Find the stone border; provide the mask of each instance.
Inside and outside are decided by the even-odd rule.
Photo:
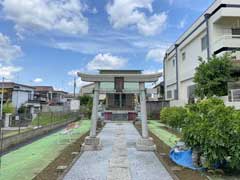
[[[2,151],[3,153],[11,149],[12,148],[16,147],[21,144],[24,143],[28,143],[26,142],[33,140],[31,139],[37,138],[41,136],[45,135],[55,130],[63,127],[70,123],[77,121],[77,119],[73,119],[75,120],[69,120],[65,122],[57,124],[50,125],[36,129],[31,129],[33,130],[28,131],[18,134],[8,137],[4,138],[2,144]]]

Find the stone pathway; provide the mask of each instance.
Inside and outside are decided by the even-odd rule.
[[[170,175],[161,163],[153,152],[144,152],[136,151],[135,144],[137,140],[140,136],[134,126],[130,123],[108,123],[103,129],[99,136],[101,139],[104,148],[100,151],[90,152],[84,152],[66,175],[63,180],[172,180]]]

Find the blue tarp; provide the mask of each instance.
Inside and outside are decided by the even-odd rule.
[[[184,167],[189,168],[193,170],[202,170],[202,168],[198,168],[194,167],[192,159],[192,150],[181,151],[179,152],[175,152],[173,148],[170,152],[169,156],[173,162],[174,161],[177,164]]]

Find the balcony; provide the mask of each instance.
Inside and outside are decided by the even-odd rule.
[[[214,42],[212,48],[213,46],[213,52],[217,53],[220,49],[225,48],[240,48],[240,35],[224,35],[220,37]]]

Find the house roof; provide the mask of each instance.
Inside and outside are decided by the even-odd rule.
[[[54,91],[54,88],[51,86],[34,86],[36,92],[37,91],[41,91],[39,92],[44,91]]]
[[[0,82],[0,87],[1,89],[3,85],[3,88],[9,88],[10,89],[18,86],[22,86],[23,87],[35,89],[33,86],[32,86],[21,84],[16,83],[12,82],[3,82],[5,83]]]
[[[57,93],[66,94],[64,95],[69,94],[67,92],[59,90],[55,90],[52,92]]]
[[[115,82],[114,77],[122,77],[124,78],[124,82],[154,82],[158,80],[162,75],[162,73],[146,74],[129,74],[125,73],[121,74],[117,73],[118,74],[87,74],[78,72],[78,76],[81,77],[82,81],[91,82]]]
[[[99,74],[141,74],[142,72],[142,70],[130,70],[132,69],[125,70],[117,69],[115,70],[101,69],[99,70]]]

